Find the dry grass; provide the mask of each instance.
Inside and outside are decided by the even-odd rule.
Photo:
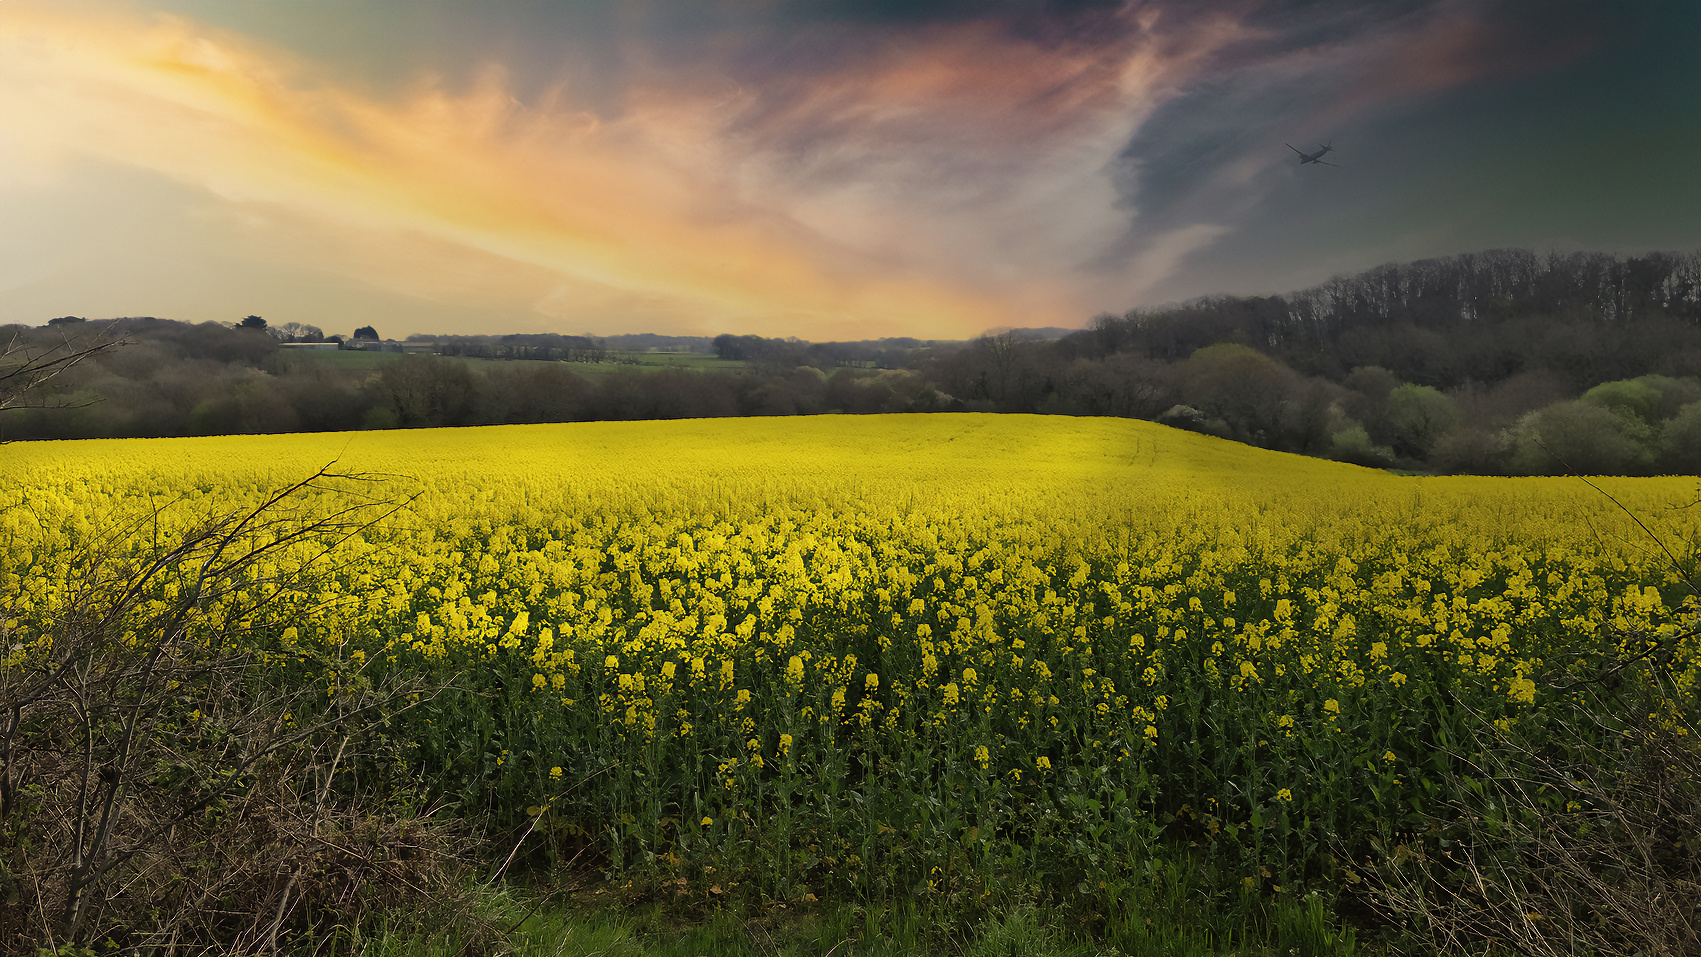
[[[216,517],[151,548],[135,548],[138,529],[124,529],[91,547],[69,564],[80,581],[72,599],[45,616],[0,618],[0,952],[66,945],[176,954],[270,952],[297,936],[324,936],[386,910],[456,919],[462,842],[436,820],[393,813],[385,721],[430,693],[418,684],[371,681],[360,658],[330,653],[280,664],[274,636],[249,629],[258,614],[309,614],[289,605],[343,542],[394,508],[365,494],[358,480],[321,472],[247,511]]]
[[[1442,954],[1506,950],[1535,957],[1691,957],[1701,953],[1701,744],[1694,691],[1674,684],[1655,653],[1603,667],[1602,708],[1587,727],[1545,726],[1539,738],[1504,732],[1484,721],[1469,800],[1457,804],[1452,820],[1433,820],[1428,832],[1391,850],[1373,870],[1373,896],[1389,918],[1410,930],[1426,951]],[[1667,640],[1694,640],[1694,619],[1688,631]]]

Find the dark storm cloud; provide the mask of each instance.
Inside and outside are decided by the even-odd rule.
[[[1130,232],[1099,263],[1112,269],[1168,231],[1204,223],[1231,223],[1243,217],[1272,184],[1273,167],[1298,161],[1287,144],[1310,152],[1327,141],[1343,151],[1333,158],[1346,163],[1366,122],[1418,104],[1434,94],[1501,77],[1552,69],[1575,60],[1613,26],[1598,6],[1520,2],[1486,3],[1411,0],[1401,3],[1267,3],[1239,7],[1243,38],[1214,50],[1192,78],[1144,122],[1111,164],[1123,203],[1132,212]]]

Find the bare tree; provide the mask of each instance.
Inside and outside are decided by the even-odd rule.
[[[12,333],[0,350],[0,410],[21,407],[63,407],[72,404],[51,394],[52,380],[86,360],[123,344],[126,340],[116,334],[115,324],[108,323],[87,331],[79,324],[73,327],[52,327],[46,337],[39,339],[22,327],[13,327]]]
[[[277,491],[254,507],[204,520],[184,532],[164,533],[158,512],[99,540],[69,563],[78,579],[70,599],[44,615],[11,607],[0,623],[0,833],[0,874],[11,878],[10,899],[0,903],[0,948],[112,940],[135,950],[271,951],[285,926],[342,909],[382,907],[371,886],[431,899],[445,893],[444,838],[332,786],[382,742],[374,733],[386,719],[430,696],[417,681],[377,676],[354,635],[294,644],[280,638],[283,621],[310,622],[317,612],[314,579],[330,570],[342,543],[395,512],[402,504],[372,493],[372,478],[322,471]]]
[[[338,560],[341,545],[405,506],[368,477],[321,470],[245,509],[177,524],[158,509],[65,555],[66,600],[46,606],[0,594],[0,952],[100,946],[147,953],[275,953],[290,930],[324,931],[314,923],[354,921],[405,898],[410,909],[462,917],[454,845],[443,828],[410,819],[336,781],[358,763],[372,764],[384,720],[431,695],[418,680],[376,676],[355,635],[293,644],[284,638],[284,623],[309,623],[321,612],[313,582]],[[0,407],[42,404],[41,392],[55,376],[116,344],[112,336],[63,336],[41,345],[19,332],[0,356]]]

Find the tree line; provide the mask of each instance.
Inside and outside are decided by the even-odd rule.
[[[278,340],[326,341],[314,326],[267,329],[262,319],[194,325],[156,319],[117,320],[101,330],[126,342],[55,379],[54,410],[15,410],[0,422],[0,439],[336,430],[612,419],[959,410],[1117,416],[1147,419],[1265,447],[1381,467],[1484,474],[1701,472],[1701,255],[1660,253],[1637,257],[1495,250],[1381,267],[1279,297],[1206,297],[1177,305],[1097,316],[1086,329],[1049,339],[1019,330],[954,342],[897,338],[832,344],[728,334],[713,338],[533,335],[416,337],[438,354],[398,356],[369,369],[290,356]],[[617,345],[700,349],[725,361],[725,369],[620,370],[613,364]],[[0,341],[37,346],[75,333],[82,321],[67,316],[39,327],[0,328]]]
[[[20,356],[42,352],[74,335],[120,340],[45,384],[29,407],[11,409],[0,421],[0,440],[260,433],[683,417],[920,411],[953,407],[914,371],[856,366],[820,368],[772,362],[728,363],[730,372],[669,368],[648,371],[607,361],[607,351],[592,339],[557,336],[450,337],[433,345],[436,354],[392,355],[370,367],[327,362],[322,355],[292,353],[266,326],[141,318],[108,322],[0,328],[0,340]]]
[[[1658,253],[1640,257],[1497,250],[1376,268],[1282,297],[1207,297],[1174,306],[1095,317],[1089,328],[1052,342],[1025,341],[1020,335],[990,336],[928,359],[927,374],[941,389],[977,409],[1141,417],[1261,446],[1384,467],[1485,474],[1696,472],[1701,466],[1701,255]]]

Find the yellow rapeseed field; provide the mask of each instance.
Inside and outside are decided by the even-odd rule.
[[[957,414],[610,423],[336,434],[41,443],[0,448],[0,589],[8,622],[5,667],[24,667],[74,592],[78,555],[90,549],[143,551],[211,512],[241,509],[322,467],[365,476],[313,501],[372,494],[409,505],[340,546],[298,581],[289,617],[250,622],[281,666],[307,651],[347,662],[352,674],[423,674],[446,689],[398,721],[399,760],[433,797],[532,828],[561,850],[590,848],[609,869],[716,887],[741,883],[784,898],[839,884],[885,894],[958,894],[1016,869],[1093,892],[1133,878],[1162,846],[1207,846],[1247,887],[1280,894],[1350,873],[1352,857],[1399,841],[1442,805],[1479,732],[1525,734],[1590,702],[1567,676],[1590,661],[1677,634],[1701,530],[1695,478],[1597,480],[1400,477],[1124,420]],[[1700,657],[1691,639],[1673,665],[1692,690]],[[310,554],[305,541],[275,567]]]

